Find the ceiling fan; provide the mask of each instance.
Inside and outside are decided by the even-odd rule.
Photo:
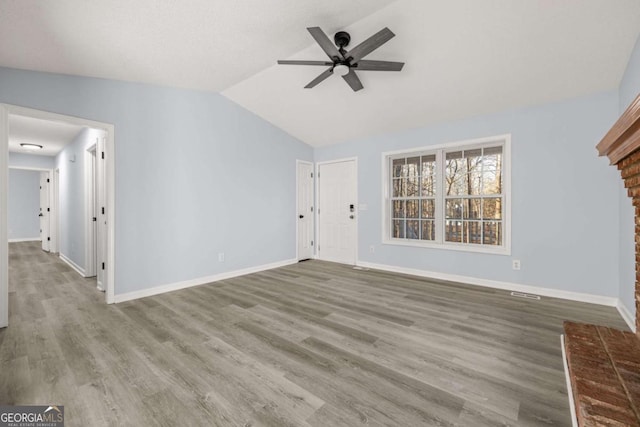
[[[335,73],[343,77],[354,92],[364,88],[355,71],[401,71],[404,66],[404,62],[397,62],[362,59],[396,35],[386,27],[349,51],[344,48],[349,45],[351,38],[348,32],[342,31],[337,32],[334,36],[335,46],[324,32],[318,27],[308,27],[308,31],[328,56],[331,61],[281,60],[277,60],[278,64],[291,65],[305,65],[328,66],[330,67],[305,86],[305,88],[312,88]]]

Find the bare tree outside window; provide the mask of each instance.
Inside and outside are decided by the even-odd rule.
[[[449,152],[445,153],[445,181],[446,185],[445,202],[445,233],[444,240],[450,242],[491,245],[502,245],[502,146]]]
[[[435,190],[436,157],[433,153],[429,155],[405,157],[392,160],[392,196],[391,211],[392,215],[391,234],[393,238],[416,240],[435,240]]]
[[[444,150],[425,154],[413,154],[389,159],[391,193],[390,202],[390,238],[421,241],[436,241],[436,227],[441,227],[442,235],[441,240],[445,242],[475,245],[503,246],[503,209],[504,205],[503,182],[503,146],[501,144],[448,151]],[[437,194],[437,182],[442,179],[442,195]],[[436,212],[441,212],[442,218],[436,226]],[[438,161],[444,167],[438,171]]]

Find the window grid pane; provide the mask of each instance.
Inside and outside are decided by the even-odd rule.
[[[389,163],[389,172],[391,189],[390,194],[391,237],[397,239],[431,241],[436,241],[436,212],[442,212],[443,218],[438,221],[443,230],[443,241],[475,246],[503,246],[503,240],[503,161],[503,146],[494,146],[446,151],[440,151],[444,161],[443,170],[438,170],[435,153],[426,154],[410,153],[403,157],[391,159]],[[436,184],[438,179],[442,179],[444,195],[436,195]]]

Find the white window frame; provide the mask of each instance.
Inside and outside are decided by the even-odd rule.
[[[383,152],[381,161],[382,168],[382,243],[386,245],[406,246],[503,255],[511,255],[511,134],[504,134],[495,136],[447,143],[393,151]],[[444,151],[468,150],[501,144],[503,148],[503,171],[503,245],[497,246],[469,243],[445,242],[443,237],[445,201],[443,181],[445,166]],[[435,233],[436,240],[432,241],[401,239],[391,237],[391,201],[390,158],[401,156],[410,157],[421,154],[436,154],[437,170],[436,190]]]

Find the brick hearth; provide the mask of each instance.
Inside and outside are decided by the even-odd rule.
[[[570,322],[565,322],[565,347],[578,422],[582,426],[619,426],[640,427],[640,414],[637,407],[640,402],[640,341],[633,333],[620,331],[611,328]]]

